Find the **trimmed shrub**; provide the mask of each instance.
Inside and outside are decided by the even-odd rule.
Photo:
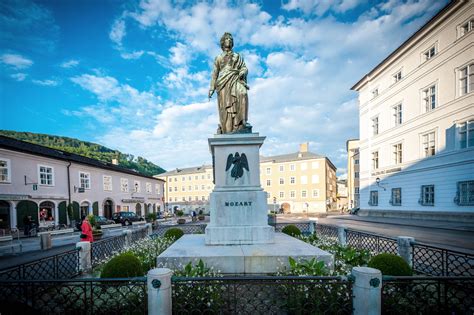
[[[287,225],[282,229],[282,233],[284,233],[291,236],[296,237],[300,236],[301,234],[301,232],[299,228],[294,225]]]
[[[125,278],[143,276],[144,274],[140,260],[135,256],[132,253],[126,252],[115,257],[106,263],[101,273],[101,278]]]
[[[412,271],[409,265],[399,256],[392,254],[387,253],[383,253],[372,257],[368,264],[368,267],[379,269],[383,275],[398,276],[412,276]]]
[[[185,213],[181,210],[177,210],[179,211],[176,211],[176,215],[179,217],[183,216],[184,214]]]
[[[167,230],[164,235],[165,238],[171,238],[175,240],[175,241],[182,237],[184,234],[184,233],[181,229],[177,228],[171,228]]]

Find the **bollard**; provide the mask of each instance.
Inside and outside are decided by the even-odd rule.
[[[51,233],[43,233],[40,235],[40,239],[41,249],[43,250],[47,250],[52,248],[52,246]]]
[[[173,273],[170,269],[164,268],[154,268],[149,271],[147,275],[148,301],[148,315],[172,315],[172,298],[171,277]]]
[[[402,236],[399,236],[397,239],[398,251],[398,255],[404,259],[412,269],[413,266],[413,259],[412,250],[413,252],[412,243],[416,240],[412,237]]]
[[[123,235],[125,235],[125,247],[130,247],[132,243],[132,231],[127,229],[122,231]]]
[[[86,271],[90,269],[91,269],[92,265],[91,264],[91,243],[89,242],[85,242],[81,241],[81,242],[76,243],[76,248],[80,248],[79,255],[79,266],[81,271]]]
[[[382,276],[380,270],[367,267],[354,267],[352,270],[352,276],[355,280],[352,287],[353,295],[353,303],[354,315],[377,315],[381,314],[381,298]]]
[[[338,240],[340,245],[342,246],[346,246],[347,244],[347,237],[346,230],[345,226],[339,226],[338,229]]]
[[[153,232],[153,228],[151,223],[148,223],[145,225],[147,229],[147,235],[151,235]]]

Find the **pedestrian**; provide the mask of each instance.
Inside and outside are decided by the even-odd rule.
[[[31,221],[28,216],[25,215],[23,218],[24,230],[24,236],[29,236],[30,234],[31,225]]]
[[[89,221],[87,215],[82,222],[81,227],[82,234],[81,235],[81,241],[89,242],[93,242],[92,227]]]

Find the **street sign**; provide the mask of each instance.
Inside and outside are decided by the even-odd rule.
[[[78,187],[78,193],[84,193],[85,192],[85,188],[80,187],[79,189]]]

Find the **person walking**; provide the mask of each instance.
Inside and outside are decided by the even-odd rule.
[[[82,234],[81,235],[81,241],[89,242],[93,242],[92,227],[87,216],[86,216],[82,222],[81,227]]]
[[[31,235],[30,234],[31,225],[31,221],[28,216],[25,215],[23,218],[24,231],[24,235],[27,236]]]

